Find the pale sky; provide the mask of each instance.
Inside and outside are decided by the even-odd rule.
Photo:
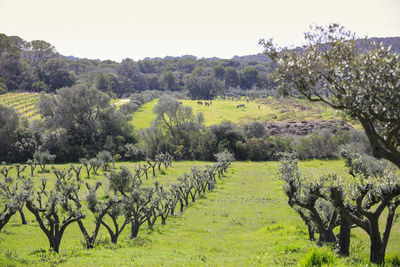
[[[332,22],[339,23],[361,36],[378,37],[400,36],[400,0],[240,0],[116,0],[111,1],[97,0],[0,0],[0,33],[19,36],[27,41],[44,40],[54,45],[60,54],[95,59],[109,59],[120,61],[125,58],[131,58],[135,60],[151,57],[179,56],[188,54],[200,57],[211,57],[230,58],[236,55],[247,55],[263,52],[258,43],[259,38],[273,38],[280,46],[301,45],[303,38],[303,33],[309,29],[310,24],[326,25]]]

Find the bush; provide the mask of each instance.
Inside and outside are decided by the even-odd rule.
[[[318,266],[333,265],[335,259],[333,254],[331,250],[327,248],[324,247],[320,248],[315,248],[315,247],[311,249],[311,251],[306,254],[300,261],[299,265],[303,267],[313,267]]]
[[[248,159],[254,161],[258,161],[271,160],[272,158],[271,152],[272,154],[274,150],[272,147],[273,145],[261,138],[251,138],[246,141],[246,145],[248,153]]]
[[[257,121],[254,121],[247,124],[243,127],[246,134],[247,138],[265,138],[266,136],[266,129],[265,125],[261,122]]]
[[[126,144],[124,148],[125,148],[125,158],[129,160],[136,161],[141,161],[146,159],[146,153],[145,149],[137,145],[131,144]]]
[[[134,102],[135,101],[131,101],[127,103],[120,106],[120,110],[123,114],[128,115],[126,114],[131,114],[136,111],[140,108],[140,103]]]

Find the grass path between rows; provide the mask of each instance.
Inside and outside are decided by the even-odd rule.
[[[5,233],[0,233],[0,258],[6,256],[12,258],[14,254],[17,262],[27,265],[46,265],[50,263],[69,266],[273,266],[296,265],[315,244],[308,241],[305,225],[296,214],[287,204],[287,199],[282,190],[282,183],[276,177],[279,162],[234,162],[227,175],[218,181],[216,189],[189,206],[181,215],[168,218],[167,225],[163,226],[157,223],[154,231],[150,232],[144,224],[136,240],[128,240],[129,231],[125,231],[117,247],[105,242],[92,250],[84,250],[80,244],[81,235],[76,224],[68,229],[62,243],[60,257],[40,260],[40,250],[48,248],[47,240],[39,230],[37,224],[32,222],[27,226],[12,224],[8,226]],[[354,231],[352,241],[352,250],[354,257],[352,261],[336,257],[334,266],[360,265],[365,265],[364,261],[355,262],[354,259],[365,259],[368,255],[368,237],[360,231]],[[304,173],[316,175],[332,171],[343,172],[344,162],[340,160],[326,161],[310,161],[300,162],[300,168]],[[388,254],[398,251],[400,243],[400,230],[397,224],[393,229]],[[108,236],[103,230],[102,237]]]

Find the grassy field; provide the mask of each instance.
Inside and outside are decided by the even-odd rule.
[[[38,111],[35,104],[39,101],[39,93],[30,93],[24,92],[26,93],[9,93],[1,95],[0,96],[0,102],[1,104],[15,108],[21,116],[27,118],[31,119],[35,119],[40,117],[38,113]]]
[[[339,119],[336,115],[333,109],[319,103],[311,103],[305,100],[293,99],[259,99],[248,103],[242,100],[221,100],[223,99],[212,100],[212,106],[198,105],[196,100],[179,100],[186,106],[191,106],[194,113],[203,112],[206,126],[218,124],[224,120],[228,120],[240,124],[244,124],[253,121],[274,121],[279,122],[313,120],[330,120]],[[143,105],[138,111],[134,113],[132,122],[136,129],[141,129],[150,126],[151,121],[156,117],[152,111],[158,100],[156,99]],[[246,104],[246,109],[240,109],[237,108],[237,104]]]
[[[278,162],[234,162],[226,177],[219,179],[215,190],[193,203],[181,214],[168,218],[167,225],[163,226],[157,223],[153,232],[149,231],[144,224],[136,240],[128,240],[128,231],[124,232],[120,243],[116,246],[109,243],[106,232],[102,229],[102,243],[92,250],[85,250],[79,241],[83,238],[76,224],[67,229],[62,242],[59,256],[43,252],[49,248],[47,240],[32,217],[27,211],[29,225],[20,225],[18,216],[13,217],[11,221],[0,234],[0,265],[21,265],[112,266],[165,266],[273,266],[296,265],[314,249],[315,245],[307,240],[306,226],[287,204],[287,200],[282,190],[282,183],[276,177]],[[332,266],[366,266],[368,254],[368,237],[361,231],[357,229],[352,232],[352,258],[346,259],[334,256]],[[316,175],[333,171],[344,173],[344,162],[340,160],[330,161],[300,161],[300,168],[302,172]],[[168,183],[195,165],[204,165],[204,162],[176,162],[163,174],[159,173],[156,179],[163,183]],[[400,247],[400,228],[397,223],[393,229],[387,255],[399,255]],[[98,180],[105,181],[104,175],[100,174],[84,180],[93,183]],[[117,166],[126,165],[130,168],[134,168],[134,164],[118,162]],[[34,177],[37,184],[41,174]],[[70,165],[58,165],[55,167],[67,167]],[[315,248],[320,251],[325,248]]]

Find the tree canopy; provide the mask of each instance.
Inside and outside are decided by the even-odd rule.
[[[399,55],[391,51],[391,47],[386,47],[381,44],[371,43],[366,40],[357,39],[356,35],[337,24],[331,24],[326,28],[318,26],[304,36],[309,45],[301,49],[293,50],[281,49],[271,41],[260,40],[260,42],[265,48],[265,53],[278,65],[274,75],[279,84],[281,92],[288,94],[300,94],[312,101],[320,101],[342,111],[346,114],[359,120],[365,131],[371,144],[375,156],[379,158],[385,158],[400,167],[400,62]]]

